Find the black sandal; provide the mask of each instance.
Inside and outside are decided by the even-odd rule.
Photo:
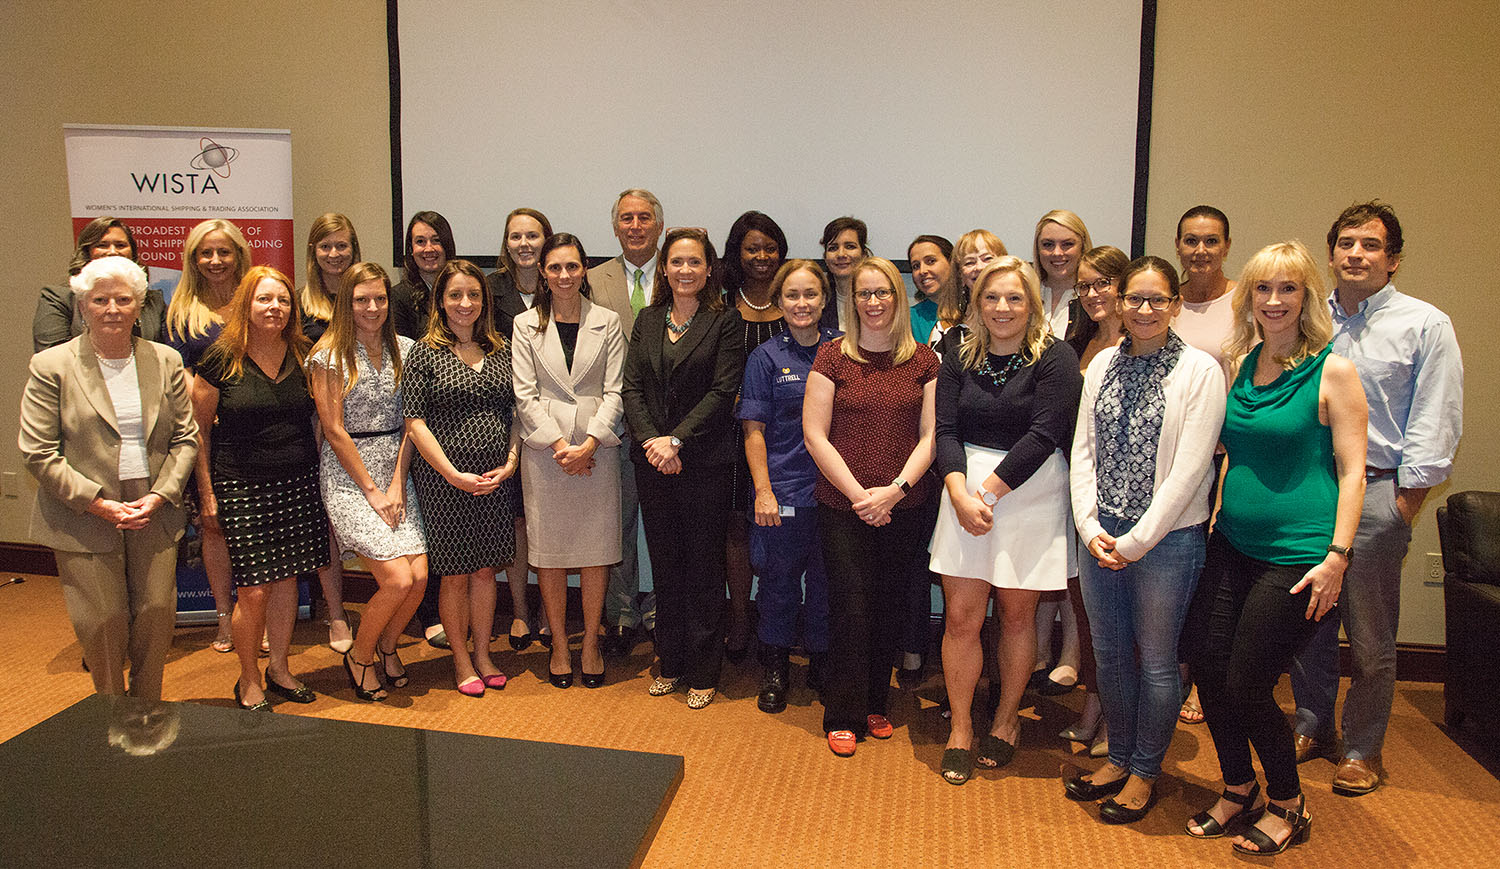
[[[959,748],[949,748],[944,750],[942,757],[940,772],[943,779],[952,785],[961,785],[968,781],[972,774],[973,760],[970,750]]]
[[[1014,757],[1016,750],[1016,746],[992,734],[986,734],[980,741],[975,762],[979,765],[988,769],[998,769],[1010,763]]]
[[[390,652],[382,651],[377,644],[376,653],[380,660],[382,673],[391,686],[399,688],[404,687],[409,683],[409,678],[403,663],[400,659],[397,651],[394,647]],[[391,674],[388,664],[393,658],[401,670],[399,674]]]
[[[1231,815],[1221,824],[1212,817],[1210,809],[1203,811],[1191,818],[1186,829],[1187,834],[1191,837],[1199,839],[1214,839],[1224,836],[1230,826],[1238,823],[1253,824],[1265,813],[1266,805],[1254,806],[1254,802],[1261,792],[1259,782],[1254,782],[1252,789],[1243,795],[1234,793],[1226,789],[1221,793],[1220,798],[1231,803],[1237,804],[1242,807]],[[1202,833],[1193,833],[1192,827],[1198,827]]]
[[[1250,827],[1242,834],[1244,838],[1255,845],[1256,849],[1247,848],[1236,842],[1233,846],[1237,852],[1254,856],[1267,856],[1279,854],[1296,845],[1306,842],[1310,838],[1311,817],[1305,813],[1305,796],[1299,794],[1299,802],[1296,810],[1286,809],[1268,802],[1265,808],[1269,812],[1287,821],[1291,828],[1289,835],[1279,844],[1258,828]]]
[[[366,701],[377,701],[385,699],[386,693],[383,688],[369,689],[362,688],[362,680],[364,675],[375,666],[375,662],[363,663],[352,660],[352,650],[344,654],[344,666],[354,692],[359,699]],[[355,666],[360,667],[360,676],[356,678],[354,671]]]

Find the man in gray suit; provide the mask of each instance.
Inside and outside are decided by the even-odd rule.
[[[634,187],[619,194],[611,212],[612,228],[621,245],[623,253],[589,270],[588,278],[593,300],[618,314],[628,341],[637,314],[652,301],[658,252],[657,247],[664,226],[661,203],[651,192]],[[604,613],[606,632],[603,652],[616,658],[629,652],[633,645],[632,633],[637,627],[651,632],[655,622],[655,599],[653,594],[638,601],[640,588],[637,547],[639,507],[627,436],[622,451],[621,484],[622,532],[621,563],[611,568]]]

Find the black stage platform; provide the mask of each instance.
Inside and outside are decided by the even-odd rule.
[[[0,866],[9,867],[313,867],[620,867],[640,864],[683,777],[683,757],[580,747],[230,709],[186,703],[142,704],[135,700],[94,695],[0,745]]]

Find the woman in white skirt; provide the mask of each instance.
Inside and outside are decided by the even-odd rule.
[[[970,777],[973,763],[996,769],[1012,760],[1020,731],[1018,709],[1035,654],[1034,614],[1041,593],[1065,589],[1067,578],[1076,572],[1065,448],[1070,442],[1081,386],[1076,353],[1048,330],[1036,272],[1017,257],[1003,256],[984,266],[975,280],[966,317],[967,332],[957,352],[944,355],[936,396],[937,471],[946,484],[931,550],[930,569],[942,575],[946,621],[942,650],[946,686],[952,711],[951,730],[940,769],[945,780],[960,785]],[[999,655],[1002,693],[990,732],[979,740],[977,754],[970,756],[974,738],[971,707],[982,664],[980,629],[992,596],[1004,630]]]
[[[427,583],[427,558],[419,508],[410,488],[408,473],[413,447],[404,435],[401,388],[404,361],[415,342],[396,334],[389,312],[390,282],[385,270],[377,264],[360,262],[346,269],[335,294],[330,322],[308,360],[311,387],[323,434],[320,462],[320,490],[339,554],[357,553],[379,586],[365,607],[351,650],[344,653],[346,673],[358,698],[378,701],[386,695],[382,682],[401,688],[409,680],[397,653],[397,641],[421,602]]]
[[[520,467],[530,563],[536,568],[546,621],[554,637],[549,664],[549,681],[558,688],[568,688],[573,678],[566,628],[566,572],[578,569],[584,620],[581,657],[583,685],[592,689],[604,684],[604,664],[599,645],[599,629],[609,566],[621,560],[620,531],[619,428],[624,410],[621,397],[625,343],[618,315],[590,301],[584,248],[573,234],[560,233],[549,236],[540,247],[541,274],[532,309],[516,316],[512,344],[513,381],[522,441]]]

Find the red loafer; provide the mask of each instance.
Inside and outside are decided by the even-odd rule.
[[[852,731],[844,730],[832,731],[827,734],[827,740],[830,750],[836,755],[842,757],[850,757],[854,755],[856,748],[856,736]]]

